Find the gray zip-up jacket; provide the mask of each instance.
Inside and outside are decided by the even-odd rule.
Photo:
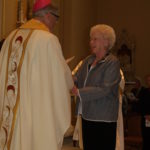
[[[79,90],[80,96],[80,101],[78,96],[77,100],[77,110],[78,108],[79,100],[82,104],[82,117],[87,120],[94,121],[115,122],[116,122],[118,117],[119,99],[119,85],[121,77],[120,72],[120,64],[118,60],[114,55],[110,54],[107,54],[105,58],[98,62],[94,68],[90,69],[89,69],[91,65],[95,58],[95,55],[91,55],[86,58],[83,62],[83,63],[75,75],[77,79],[76,84]]]

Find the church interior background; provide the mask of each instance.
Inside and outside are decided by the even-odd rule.
[[[116,48],[120,50],[120,47],[123,42],[131,51],[133,75],[141,77],[144,80],[144,76],[150,72],[149,69],[150,61],[149,57],[150,51],[149,52],[150,47],[149,43],[150,25],[150,10],[149,8],[150,4],[150,0],[139,1],[141,0],[127,0],[123,2],[116,0],[115,2],[112,0],[81,0],[51,0],[60,10],[60,19],[56,27],[54,33],[58,36],[62,46],[63,51],[65,58],[75,56],[74,60],[69,64],[72,70],[76,66],[78,62],[89,54],[89,33],[90,27],[96,24],[101,23],[109,24],[115,29],[117,36]],[[25,22],[32,14],[32,5],[35,0],[0,0],[0,41],[4,38],[15,28],[21,23]]]
[[[121,60],[121,64],[125,73],[126,78],[126,82],[128,86],[133,84],[136,76],[140,77],[142,80],[143,85],[144,83],[144,76],[150,73],[149,65],[150,67],[150,46],[149,42],[150,28],[150,0],[128,0],[124,1],[116,0],[117,1],[111,0],[52,0],[53,3],[59,8],[60,12],[60,18],[54,31],[54,32],[58,37],[62,46],[65,59],[75,56],[73,60],[68,64],[72,70],[78,63],[82,59],[86,57],[89,53],[89,33],[90,27],[98,23],[102,23],[110,25],[115,29],[117,37],[116,45],[114,46],[113,51]],[[32,6],[35,0],[0,0],[0,41],[6,38],[7,35],[14,29],[32,17]]]

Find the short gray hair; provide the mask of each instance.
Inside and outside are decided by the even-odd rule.
[[[114,29],[112,27],[105,24],[100,24],[96,25],[92,27],[91,26],[90,35],[94,32],[96,31],[97,32],[101,34],[102,35],[104,39],[108,40],[109,46],[108,45],[108,50],[109,50],[114,46],[116,39],[116,37]]]
[[[58,8],[52,5],[49,5],[35,12],[33,12],[32,16],[35,17],[42,17],[46,14],[50,13],[56,17],[60,17],[59,16]]]

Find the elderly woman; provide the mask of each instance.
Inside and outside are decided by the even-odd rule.
[[[77,108],[78,114],[81,114],[82,118],[82,126],[83,142],[84,150],[115,150],[116,136],[116,128],[118,115],[119,97],[118,91],[119,89],[119,83],[121,78],[120,73],[120,67],[118,59],[112,55],[110,51],[113,46],[115,42],[116,37],[113,28],[107,25],[103,24],[99,24],[91,28],[90,35],[90,45],[92,54],[85,59],[75,75],[75,85],[72,91],[78,97],[77,102]]]

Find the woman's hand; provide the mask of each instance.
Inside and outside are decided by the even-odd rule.
[[[71,89],[73,90],[71,90],[73,95],[78,96],[79,94],[79,92],[76,86],[74,85],[75,86]]]

